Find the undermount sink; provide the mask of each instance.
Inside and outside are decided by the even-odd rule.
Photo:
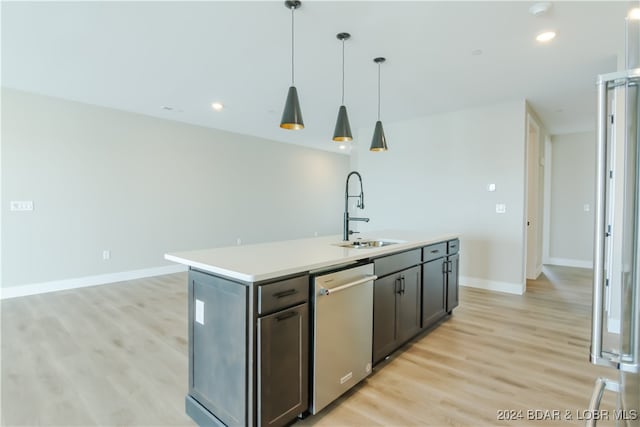
[[[359,239],[354,241],[347,241],[334,244],[341,247],[357,249],[372,248],[381,247],[399,243],[402,243],[402,241],[396,240],[386,240],[376,239],[366,240],[362,239],[362,240]]]

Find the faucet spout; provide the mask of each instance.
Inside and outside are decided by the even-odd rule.
[[[348,198],[359,198],[356,206],[360,209],[364,209],[364,199],[363,184],[361,175],[357,171],[353,171],[348,174],[346,181],[345,188],[345,207],[343,219],[343,241],[348,241],[349,235],[355,233],[349,229],[349,225],[350,221],[356,221],[369,222],[369,218],[349,217],[348,202]],[[357,176],[360,184],[360,194],[355,196],[349,194],[349,180],[353,175]]]

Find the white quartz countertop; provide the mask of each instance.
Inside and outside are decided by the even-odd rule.
[[[284,241],[225,247],[165,254],[165,259],[205,271],[246,282],[257,282],[298,273],[312,271],[402,251],[456,238],[457,234],[428,235],[423,232],[393,231],[385,231],[358,236],[363,240],[384,240],[397,241],[398,243],[375,248],[344,248],[336,245],[342,242],[342,235],[337,235]],[[357,240],[352,236],[349,240]]]

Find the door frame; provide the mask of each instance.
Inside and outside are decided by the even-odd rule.
[[[533,266],[536,271],[530,272],[530,257],[532,256],[537,258],[538,248],[542,244],[537,237],[540,234],[536,232],[536,249],[532,254],[529,250],[529,227],[526,222],[529,221],[529,192],[532,187],[537,189],[538,193],[538,204],[544,203],[544,197],[540,197],[543,188],[538,188],[539,178],[537,172],[533,177],[536,182],[534,186],[530,181],[530,177],[529,154],[530,144],[535,144],[534,152],[536,155],[535,167],[540,168],[540,152],[541,126],[529,111],[527,110],[525,124],[524,168],[524,199],[523,222],[523,242],[522,279],[523,293],[526,292],[526,280],[535,280],[540,275],[542,268],[542,259],[538,260],[534,260],[537,265]],[[540,210],[539,206],[535,215],[536,222],[536,231],[538,223],[543,222],[543,218],[538,218]],[[531,140],[532,127],[535,131],[536,136],[535,140]]]
[[[544,178],[543,201],[543,225],[542,252],[542,264],[548,264],[550,259],[551,217],[551,189],[552,167],[553,162],[552,153],[552,143],[550,135],[545,135],[544,148]]]

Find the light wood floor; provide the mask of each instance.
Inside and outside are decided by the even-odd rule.
[[[534,425],[565,425],[566,410],[573,416],[572,425],[585,425],[575,418],[587,407],[594,380],[599,375],[615,374],[588,364],[590,303],[590,270],[554,267],[546,269],[540,280],[529,282],[525,296],[516,296],[461,287],[461,303],[451,318],[429,333],[407,345],[405,351],[378,368],[375,373],[320,414],[301,421],[295,425],[347,426]],[[194,425],[184,413],[184,397],[187,385],[186,298],[186,274],[176,274],[111,285],[5,300],[1,304],[1,378],[2,394],[0,422],[5,425]],[[560,410],[564,421],[527,421],[528,409]],[[498,410],[523,411],[524,419],[508,422],[496,420]],[[607,392],[602,409],[614,409],[615,396]],[[615,425],[613,420],[598,425]]]

